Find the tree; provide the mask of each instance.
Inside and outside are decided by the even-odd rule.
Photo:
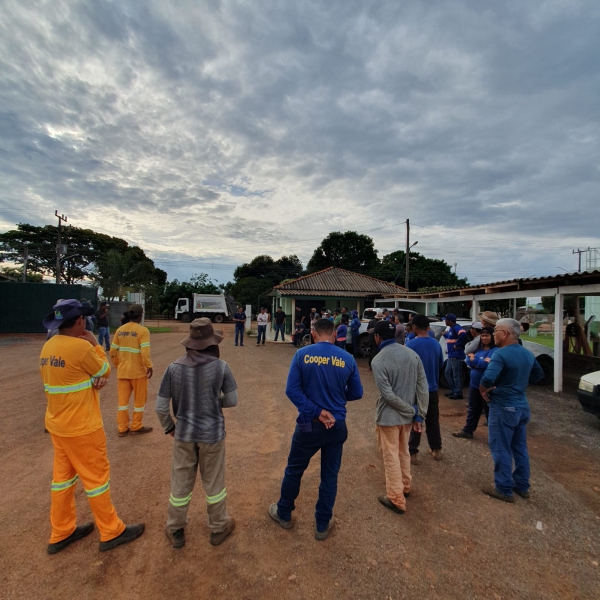
[[[28,247],[28,272],[56,277],[56,259],[57,227],[49,225],[42,227],[32,225],[25,223],[19,223],[16,230],[11,230],[0,234],[0,249],[3,253],[0,257],[0,262],[5,261],[23,265],[23,254],[25,243]],[[70,284],[87,278],[95,262],[105,253],[110,250],[125,252],[129,247],[128,243],[122,239],[95,232],[91,230],[69,226],[61,228],[61,244],[67,245],[67,254],[61,258],[61,279],[66,283]]]
[[[119,300],[124,299],[128,291],[134,291],[134,287],[151,286],[155,281],[156,271],[153,261],[147,258],[141,248],[135,246],[122,253],[116,250],[110,250],[101,256],[96,262],[96,266],[91,275],[98,286],[102,288],[103,296],[108,299],[115,298]]]
[[[303,267],[302,263],[296,255],[283,256],[275,261],[270,255],[258,255],[249,263],[245,263],[235,269],[233,278],[237,281],[250,277],[269,280],[276,285],[284,279],[297,278],[301,276],[303,271]]]
[[[501,300],[484,300],[479,303],[479,308],[480,312],[491,311],[497,313],[500,318],[512,318],[512,308],[513,300],[509,299],[505,299]],[[524,306],[527,300],[526,298],[517,298],[517,306]]]
[[[409,291],[421,291],[428,288],[437,288],[444,287],[451,288],[464,287],[468,284],[466,279],[459,278],[452,271],[452,266],[442,259],[430,259],[417,252],[410,252]],[[379,271],[379,278],[388,281],[394,282],[401,286],[405,285],[405,251],[399,250],[383,257]]]
[[[23,279],[23,267],[0,267],[0,273],[12,278],[16,281],[21,282]],[[38,273],[31,273],[27,272],[27,282],[43,283],[43,276]]]
[[[258,305],[263,303],[270,304],[267,297],[263,295],[272,289],[275,284],[270,280],[266,278],[250,277],[246,277],[235,282],[231,289],[231,293],[239,304],[243,306],[248,304],[252,305],[252,310],[258,312]]]
[[[372,239],[368,236],[351,231],[345,232],[333,232],[328,235],[315,250],[307,266],[307,272],[312,273],[332,266],[372,275],[376,271],[379,264],[377,253]]]

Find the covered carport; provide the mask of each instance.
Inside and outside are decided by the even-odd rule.
[[[512,316],[516,318],[517,308],[517,298],[527,297],[554,296],[554,374],[553,388],[555,392],[561,392],[563,388],[563,363],[564,359],[563,336],[563,315],[565,295],[582,296],[600,296],[600,270],[593,270],[536,278],[516,279],[475,286],[426,293],[408,292],[384,296],[376,301],[376,305],[386,305],[393,301],[395,307],[408,304],[418,304],[423,306],[423,314],[430,315],[434,305],[437,313],[437,303],[472,302],[471,317],[474,321],[480,312],[479,303],[488,300],[512,300]]]

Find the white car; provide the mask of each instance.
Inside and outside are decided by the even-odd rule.
[[[584,411],[595,415],[600,419],[600,371],[589,373],[581,377],[577,393],[577,397]]]

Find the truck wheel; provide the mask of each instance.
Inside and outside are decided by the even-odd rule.
[[[223,323],[224,319],[224,316],[221,314],[215,314],[213,317],[213,322],[216,323]]]
[[[189,323],[191,322],[191,318],[189,314],[190,313],[186,313],[182,315],[181,320],[184,323]]]
[[[541,355],[536,357],[538,363],[542,369],[544,373],[544,377],[535,384],[539,385],[548,385],[553,382],[554,372],[554,363],[553,358],[547,355]]]
[[[368,334],[363,334],[359,336],[358,351],[365,357],[369,356],[371,352],[371,348]]]

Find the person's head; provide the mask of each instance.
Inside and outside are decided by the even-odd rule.
[[[413,313],[409,313],[408,319],[409,317],[409,322],[412,322],[414,318],[414,314]]]
[[[482,328],[479,334],[480,341],[484,349],[491,348],[495,346],[494,337],[494,328],[484,327],[486,328]]]
[[[509,345],[518,343],[519,338],[521,331],[520,323],[514,319],[506,318],[498,320],[494,329],[494,336],[495,346],[502,347]]]
[[[404,319],[402,315],[398,313],[398,314],[395,315],[396,320],[398,324],[404,323]]]
[[[301,321],[297,319],[296,321],[295,319],[295,326],[298,327],[299,327]]]
[[[494,328],[499,319],[497,313],[490,311],[486,311],[479,314],[478,319],[482,324],[482,326],[486,327],[490,327]]]
[[[374,338],[375,342],[378,346],[385,341],[395,338],[396,330],[394,324],[388,321],[382,321],[384,320],[378,322],[375,326],[374,331]]]
[[[452,327],[457,324],[456,323],[457,319],[456,315],[452,313],[450,313],[445,316],[444,321],[445,319],[445,323],[448,327]]]
[[[386,317],[389,315],[389,310],[387,308],[383,308],[382,311],[381,311],[385,318]]]
[[[405,325],[405,329],[406,333],[410,333],[413,332],[413,322],[410,322]]]
[[[351,313],[352,318],[358,318],[358,311],[354,310]]]
[[[345,314],[341,319],[341,323],[345,324],[347,325],[349,321],[347,316]]]
[[[188,350],[203,351],[219,357],[219,352],[218,346],[224,338],[222,330],[213,329],[212,321],[208,318],[200,318],[193,320],[190,325],[189,335],[180,343]]]
[[[266,312],[266,308],[265,307],[261,307],[260,311],[262,315],[263,314]]]
[[[297,306],[295,308],[296,312],[301,312],[301,307]]]
[[[128,309],[129,317],[131,322],[137,322],[137,323],[141,322],[144,311],[143,305],[139,304],[131,304]]]
[[[341,313],[346,313],[348,312],[348,308],[346,307],[342,307],[341,311],[343,312]]]
[[[83,306],[78,300],[72,299],[66,299],[59,302],[53,306],[53,311],[46,316],[43,321],[44,327],[48,330],[59,329],[61,334],[75,336],[83,335],[86,328],[86,317],[94,313],[93,309],[89,306]]]
[[[479,336],[482,330],[482,323],[478,321],[472,323],[470,330],[470,332],[473,338],[475,338]]]
[[[238,306],[238,312],[241,313],[243,312],[243,308],[242,306]]]
[[[398,308],[394,308],[392,311],[392,312],[394,315],[398,315],[399,314],[399,310]]]
[[[106,308],[108,307],[107,303],[103,301],[103,302],[100,303],[100,307],[102,308]]]
[[[427,331],[429,327],[429,319],[424,315],[417,315],[413,317],[412,322],[408,325],[411,325],[414,332],[418,335],[419,333],[427,335]]]
[[[313,337],[316,342],[327,341],[333,343],[335,342],[335,336],[333,322],[328,319],[318,319],[314,324]]]
[[[280,306],[278,306],[277,311],[282,311],[282,307]]]
[[[311,308],[311,313],[314,313],[312,314],[316,313],[316,308]]]
[[[341,312],[339,308],[335,308],[334,310],[334,314],[337,315],[339,315]]]

